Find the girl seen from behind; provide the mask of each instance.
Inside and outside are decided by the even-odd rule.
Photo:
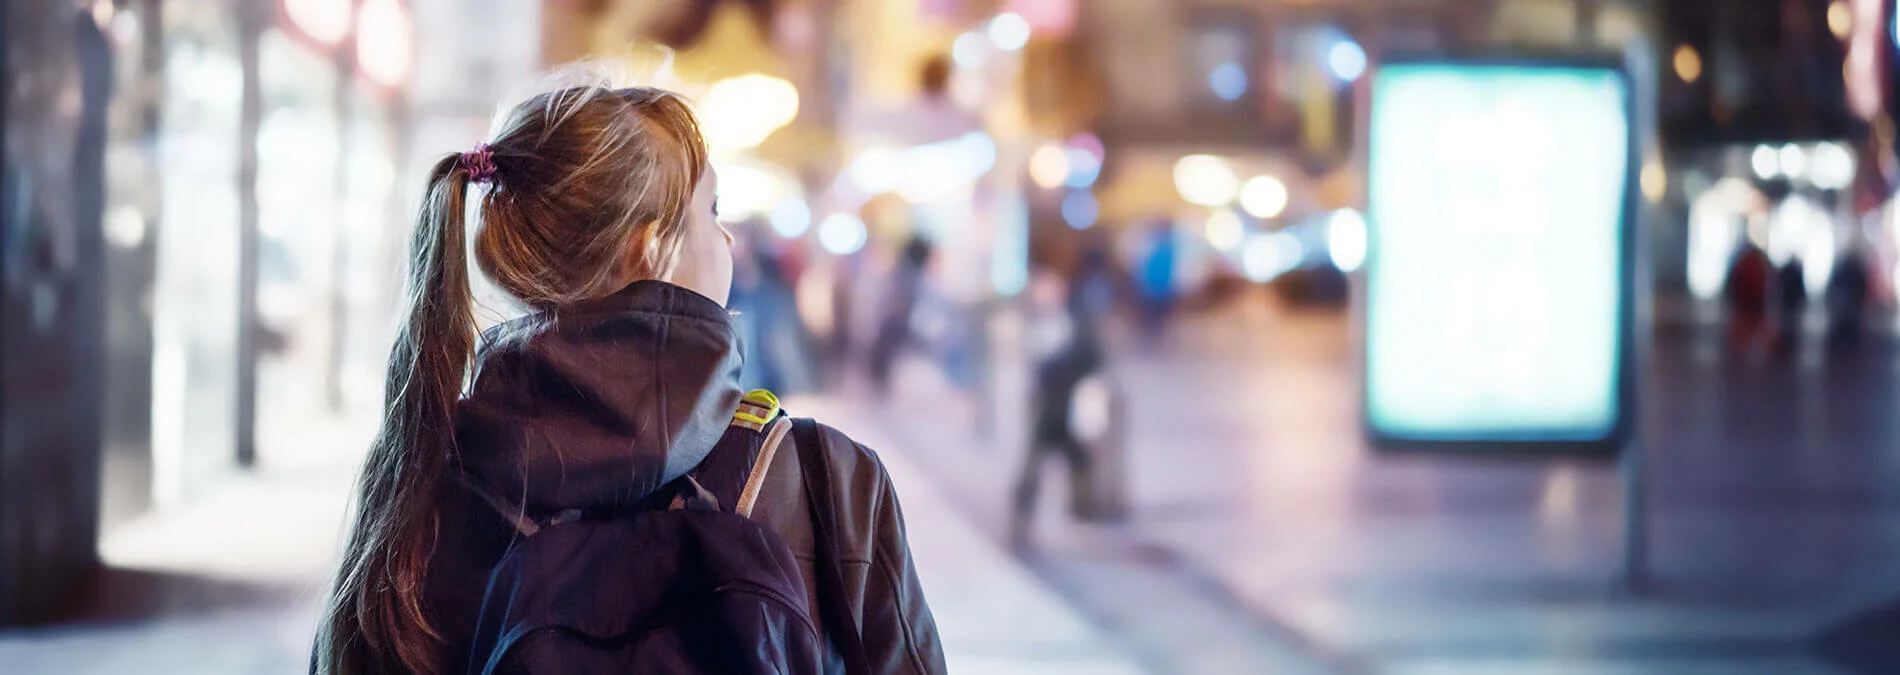
[[[909,556],[901,511],[878,456],[835,430],[784,416],[769,392],[739,392],[740,349],[725,307],[732,277],[731,237],[716,221],[717,182],[693,113],[679,96],[659,89],[589,83],[552,89],[513,108],[487,143],[435,163],[413,237],[405,315],[389,362],[384,420],[361,476],[344,556],[318,634],[312,669],[321,673],[592,672],[943,672],[941,645]],[[530,312],[477,335],[467,254],[475,268]]]

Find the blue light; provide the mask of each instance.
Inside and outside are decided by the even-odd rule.
[[[967,133],[959,139],[960,148],[968,161],[972,180],[987,173],[994,167],[996,159],[996,147],[992,138],[983,131],[979,130]]]
[[[1089,228],[1095,224],[1099,216],[1099,208],[1096,200],[1091,191],[1079,190],[1071,193],[1064,199],[1061,208],[1062,215],[1065,221],[1074,229],[1080,230]]]
[[[1224,62],[1212,70],[1209,76],[1209,84],[1216,96],[1226,101],[1236,101],[1244,95],[1248,87],[1247,74],[1244,68],[1233,62]]]
[[[990,275],[993,286],[998,294],[1007,297],[1018,295],[1026,286],[1028,281],[1028,236],[1027,207],[1020,195],[997,190],[992,196],[991,209],[997,216],[993,253],[990,262]]]
[[[1092,154],[1085,150],[1071,147],[1066,150],[1070,171],[1064,182],[1068,186],[1074,188],[1085,188],[1094,184],[1099,176],[1101,168],[1101,162]]]
[[[1367,64],[1367,57],[1363,49],[1355,42],[1349,38],[1343,38],[1331,47],[1328,53],[1328,63],[1333,74],[1342,82],[1350,83],[1356,81],[1365,71]]]
[[[806,232],[810,225],[811,215],[807,205],[800,199],[793,197],[781,201],[772,211],[769,218],[772,229],[780,236],[788,239],[797,238]]]

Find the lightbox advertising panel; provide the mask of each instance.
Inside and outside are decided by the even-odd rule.
[[[1365,415],[1374,443],[1386,448],[1614,453],[1627,418],[1628,286],[1632,133],[1627,79],[1614,67],[1517,62],[1403,62],[1384,65],[1373,82],[1369,135],[1368,211],[1370,234],[1365,313]]]

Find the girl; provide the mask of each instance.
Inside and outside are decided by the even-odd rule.
[[[463,672],[491,569],[525,530],[496,499],[527,514],[638,508],[704,461],[739,407],[739,349],[724,305],[732,281],[731,236],[716,222],[716,182],[695,117],[683,99],[664,90],[591,84],[557,89],[515,106],[491,141],[435,163],[415,230],[405,319],[390,357],[385,418],[362,473],[353,524],[318,637],[312,668],[319,673]],[[897,501],[876,454],[831,429],[822,429],[835,518],[841,594],[860,630],[863,653],[877,672],[942,672],[941,648],[910,559]],[[774,455],[751,517],[781,535],[810,589],[815,589],[813,528],[795,452]],[[482,273],[533,313],[483,332],[477,344],[466,250]],[[829,665],[838,669],[838,636],[833,635]],[[465,199],[475,222],[464,226]]]

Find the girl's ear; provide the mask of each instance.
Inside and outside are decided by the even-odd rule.
[[[633,241],[621,263],[622,286],[647,278],[659,270],[645,269],[644,260],[650,252],[655,250],[659,242],[658,231],[658,220],[650,221],[635,228],[631,235]],[[660,281],[671,281],[669,279],[661,277]]]

